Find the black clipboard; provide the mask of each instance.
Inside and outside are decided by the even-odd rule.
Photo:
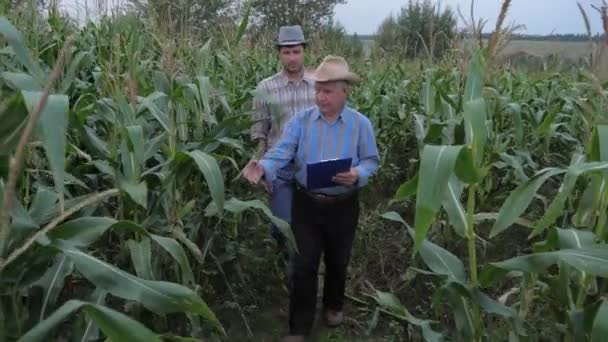
[[[332,179],[336,174],[350,171],[352,164],[352,158],[343,158],[339,159],[335,159],[325,160],[313,163],[307,163],[307,180],[306,188],[309,190],[332,187],[339,185],[332,180]]]

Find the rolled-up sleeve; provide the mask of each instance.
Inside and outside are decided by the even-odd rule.
[[[359,132],[358,143],[358,153],[360,162],[355,168],[358,172],[359,178],[357,184],[358,187],[362,187],[368,184],[370,178],[377,170],[379,163],[379,155],[377,147],[372,124],[367,118],[364,118]]]
[[[262,82],[256,88],[254,93],[252,118],[254,122],[251,128],[250,136],[252,140],[256,140],[261,139],[266,141],[270,128],[270,114],[268,102],[265,100],[268,96],[268,91]]]
[[[297,115],[296,115],[287,122],[280,138],[276,144],[265,154],[260,163],[264,169],[265,179],[271,182],[276,179],[276,171],[286,166],[295,156],[301,132],[300,120]]]

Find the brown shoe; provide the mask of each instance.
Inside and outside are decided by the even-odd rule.
[[[342,324],[344,319],[344,315],[342,311],[333,311],[335,310],[326,309],[324,314],[325,320],[326,325],[330,327],[336,327]]]
[[[305,342],[306,340],[304,336],[302,335],[291,335],[283,337],[282,342]]]

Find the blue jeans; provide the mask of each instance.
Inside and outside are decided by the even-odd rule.
[[[272,193],[270,196],[270,209],[273,215],[291,224],[291,213],[293,193],[294,186],[293,185],[293,181],[286,180],[279,177],[273,182]],[[274,224],[271,225],[271,235],[281,247],[286,243],[286,238]]]

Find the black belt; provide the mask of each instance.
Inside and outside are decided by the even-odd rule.
[[[359,192],[356,190],[346,193],[333,195],[315,192],[308,191],[305,187],[300,184],[296,182],[296,190],[305,194],[310,198],[317,202],[325,204],[331,204],[340,203],[352,198]]]

